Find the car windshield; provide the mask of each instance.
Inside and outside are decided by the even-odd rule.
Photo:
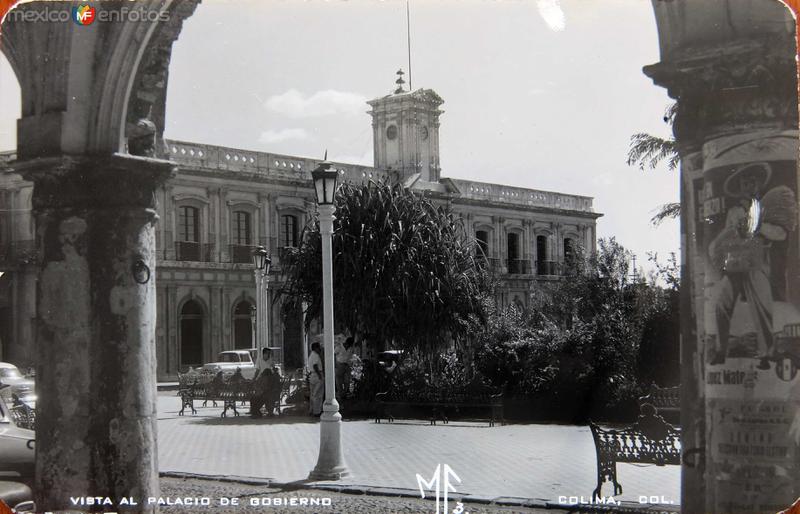
[[[221,354],[220,355],[220,362],[240,362],[240,359],[238,354],[234,353],[223,353]]]
[[[6,378],[17,379],[22,378],[22,376],[18,369],[14,368],[0,368],[0,378]]]

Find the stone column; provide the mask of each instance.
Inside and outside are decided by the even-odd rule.
[[[229,233],[230,231],[230,208],[228,204],[228,193],[227,189],[221,188],[218,191],[220,228],[219,233],[220,247],[215,249],[218,253],[220,262],[230,262],[229,249],[228,245],[231,241]]]
[[[108,496],[115,502],[124,497],[145,498],[159,493],[156,439],[156,357],[154,337],[156,320],[155,255],[155,192],[173,168],[170,163],[152,159],[116,156],[112,157],[54,158],[19,163],[20,172],[35,183],[33,207],[41,240],[41,264],[38,297],[37,388],[48,393],[39,397],[37,415],[36,506],[41,510],[68,510],[71,506],[69,497],[77,495]],[[140,505],[135,512],[157,512],[154,506]]]
[[[165,203],[164,210],[167,218],[163,221],[164,225],[164,260],[175,260],[176,256],[175,241],[176,214],[175,209],[174,188],[169,185],[165,187]]]
[[[167,381],[167,368],[169,361],[166,340],[166,324],[165,326],[166,319],[165,315],[167,306],[166,297],[166,288],[159,285],[156,289],[156,333],[155,337],[157,366],[157,381]]]
[[[795,20],[781,2],[653,1],[659,33],[662,61],[644,70],[678,102],[672,125],[681,159],[682,259],[681,351],[682,373],[682,512],[718,514],[773,513],[788,507],[800,496],[800,384],[797,365],[800,354],[800,245],[798,241],[798,122]]]
[[[208,227],[208,242],[214,245],[214,249],[213,254],[217,256],[215,262],[228,262],[222,258],[221,251],[224,245],[227,250],[227,242],[220,239],[219,218],[219,214],[222,208],[219,201],[219,190],[214,188],[209,187],[207,190],[207,196],[209,200],[208,209],[209,216]]]
[[[178,308],[177,287],[174,285],[170,285],[166,293],[167,301],[167,317],[168,321],[167,326],[167,351],[171,365],[168,369],[168,373],[176,373],[180,371],[181,359],[178,337],[178,326],[180,315]]]

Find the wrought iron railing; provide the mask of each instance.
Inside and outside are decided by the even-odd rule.
[[[176,260],[180,261],[203,262],[212,262],[214,255],[214,244],[205,244],[194,242],[179,241],[175,243],[176,256]]]
[[[233,244],[229,246],[229,259],[231,263],[253,263],[252,253],[256,246],[257,245],[247,245]]]
[[[279,239],[275,237],[259,238],[259,245],[263,246],[267,249],[269,256],[272,260],[271,264],[273,268],[280,269],[285,260],[286,254],[291,251],[291,247],[287,247],[280,244]]]
[[[530,274],[530,263],[528,260],[520,259],[507,259],[507,269],[509,274]]]
[[[536,261],[536,274],[542,276],[558,276],[560,273],[560,267],[558,261]]]

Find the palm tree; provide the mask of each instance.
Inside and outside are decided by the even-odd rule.
[[[626,163],[631,166],[638,166],[643,172],[647,169],[654,170],[662,161],[666,163],[668,171],[673,171],[677,169],[680,161],[677,144],[674,138],[665,139],[645,133],[638,133],[631,136]],[[679,218],[681,211],[680,203],[675,202],[661,205],[651,219],[651,223],[656,226],[666,219]],[[666,110],[663,118],[665,123],[672,123],[676,113],[676,104],[671,104]]]

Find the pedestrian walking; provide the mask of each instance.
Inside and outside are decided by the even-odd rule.
[[[310,400],[310,414],[317,417],[321,415],[324,395],[323,364],[321,354],[321,348],[320,343],[316,342],[311,344],[311,353],[308,360],[309,374]]]

